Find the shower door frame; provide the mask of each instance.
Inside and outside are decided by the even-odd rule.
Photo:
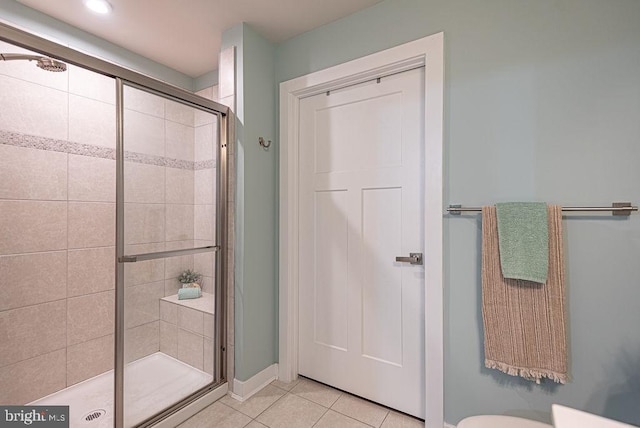
[[[99,58],[72,49],[0,21],[0,40],[114,79],[116,95],[116,198],[116,257],[113,264],[116,274],[115,305],[114,392],[114,428],[124,428],[124,336],[125,332],[124,315],[124,263],[132,260],[124,255],[124,158],[123,87],[127,85],[186,105],[217,116],[218,124],[217,156],[216,163],[216,229],[215,248],[205,247],[150,254],[138,255],[138,261],[164,256],[184,255],[215,250],[215,284],[214,377],[213,382],[140,423],[137,427],[146,427],[158,423],[205,396],[226,383],[226,350],[227,334],[226,305],[228,268],[227,263],[227,211],[228,179],[227,150],[229,141],[233,141],[235,133],[235,118],[232,111],[226,106],[204,98],[186,90]]]

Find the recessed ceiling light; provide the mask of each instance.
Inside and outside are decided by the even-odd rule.
[[[111,12],[112,8],[111,4],[105,0],[84,0],[85,6],[92,11],[99,14],[107,14]]]

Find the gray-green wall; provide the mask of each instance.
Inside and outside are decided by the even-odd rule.
[[[262,136],[266,140],[275,140],[276,131],[275,112],[276,99],[274,46],[245,24],[239,24],[223,32],[223,49],[232,46],[236,46],[236,158],[235,275],[235,378],[243,382],[277,361],[277,207],[277,142],[266,150],[258,144],[258,138]]]
[[[614,201],[640,201],[640,1],[633,0],[387,0],[375,6],[295,38],[276,47],[276,78],[280,82],[441,31],[445,32],[445,201],[473,206],[511,200],[533,200],[572,205],[607,205]],[[480,303],[480,219],[476,214],[445,219],[445,421],[455,424],[465,416],[476,414],[509,414],[547,420],[551,403],[560,403],[640,425],[640,214],[627,219],[569,214],[564,221],[572,381],[566,385],[537,385],[484,368]]]

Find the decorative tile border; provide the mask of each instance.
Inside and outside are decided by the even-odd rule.
[[[216,168],[216,161],[213,159],[209,159],[211,160],[199,161],[194,162],[194,170],[197,170],[212,169]]]
[[[73,142],[38,136],[23,134],[4,130],[0,130],[0,144],[41,150],[58,152],[92,157],[115,160],[115,149]],[[161,166],[179,169],[190,170],[200,170],[216,168],[216,162],[214,159],[196,162],[134,152],[125,151],[125,161],[150,165]]]

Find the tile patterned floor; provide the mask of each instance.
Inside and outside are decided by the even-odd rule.
[[[301,378],[289,384],[275,381],[244,402],[240,402],[227,395],[181,424],[179,428],[340,428],[424,428],[423,421],[405,415],[305,378]]]

